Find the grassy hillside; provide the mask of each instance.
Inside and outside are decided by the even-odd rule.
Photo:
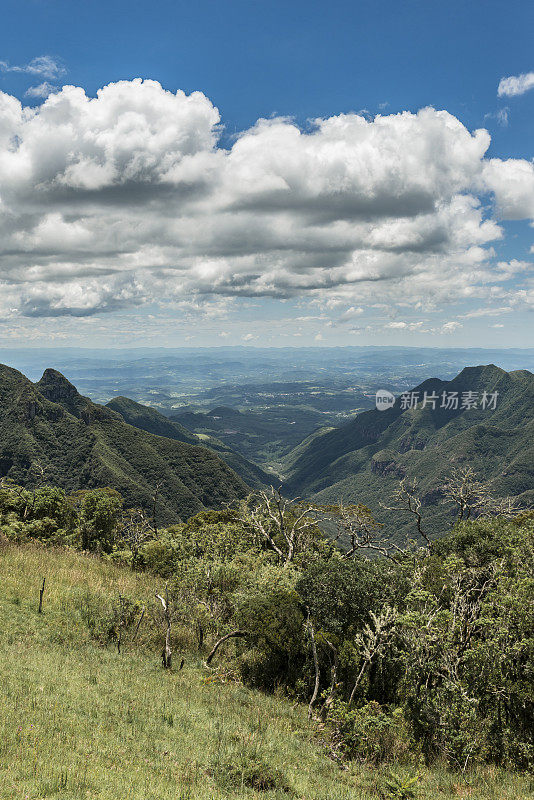
[[[81,396],[65,378],[54,370],[46,370],[41,381],[34,385],[20,373],[8,367],[0,366],[0,477],[6,476],[23,485],[33,485],[37,479],[36,465],[43,469],[45,481],[70,491],[101,486],[112,486],[122,494],[127,505],[151,507],[155,484],[161,483],[158,510],[160,520],[169,522],[185,518],[207,507],[216,507],[247,494],[247,487],[241,478],[212,452],[205,448],[148,433],[125,423],[120,415]]]
[[[491,481],[495,495],[516,497],[521,504],[530,506],[534,501],[534,376],[528,370],[508,373],[494,366],[465,368],[453,381],[428,380],[415,389],[421,400],[425,391],[441,398],[442,392],[477,392],[480,399],[483,392],[499,392],[496,409],[441,409],[439,399],[434,410],[431,405],[403,410],[399,399],[386,411],[373,410],[362,413],[345,426],[312,436],[285,459],[286,490],[295,494],[312,496],[321,501],[335,502],[342,496],[346,502],[362,502],[374,509],[384,522],[392,524],[392,516],[379,509],[382,502],[386,504],[399,478],[417,479],[430,528],[437,531],[447,525],[446,513],[440,503],[439,488],[454,467],[469,465],[486,481]],[[397,528],[403,524],[396,514],[394,523]]]
[[[199,662],[187,654],[184,670],[168,673],[161,669],[158,652],[150,650],[150,635],[142,624],[137,645],[127,644],[119,656],[115,647],[98,646],[90,636],[85,609],[93,609],[121,593],[147,602],[153,595],[157,580],[72,551],[4,545],[0,548],[0,663],[3,690],[0,696],[0,797],[4,800],[206,800],[229,798],[299,798],[303,800],[360,800],[395,797],[386,791],[388,768],[363,766],[351,761],[344,770],[328,759],[311,734],[303,707],[230,683],[219,683]],[[534,795],[532,780],[488,767],[464,774],[421,768],[414,796],[420,800],[448,800],[456,797],[474,800],[523,800]],[[38,591],[42,575],[47,577],[43,614],[37,614]],[[400,764],[394,770],[400,777],[414,772]]]
[[[254,488],[262,488],[277,480],[276,476],[271,476],[236,452],[219,440],[206,434],[196,435],[188,430],[181,424],[166,417],[156,410],[143,405],[124,397],[116,397],[105,406],[120,414],[124,421],[133,426],[154,434],[175,440],[203,446],[213,451],[250,486]]]

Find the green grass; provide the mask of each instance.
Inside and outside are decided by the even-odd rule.
[[[307,724],[305,709],[280,698],[255,692],[236,684],[213,682],[199,660],[187,655],[184,670],[166,674],[160,667],[158,652],[149,648],[151,633],[141,632],[139,649],[129,644],[119,656],[114,646],[102,647],[93,642],[79,611],[80,602],[89,596],[100,602],[122,593],[147,603],[153,596],[155,580],[73,552],[6,545],[0,548],[0,672],[2,676],[0,700],[0,800],[55,798],[62,800],[201,800],[224,798],[300,798],[304,800],[362,800],[391,796],[383,793],[389,769],[351,764],[344,770],[329,760]],[[474,800],[520,800],[533,796],[534,784],[524,777],[489,768],[462,776],[443,770],[422,770],[415,796],[424,800],[464,797]],[[43,615],[37,613],[39,585],[43,575],[47,578]],[[399,765],[393,770],[400,775],[415,774],[415,768]]]

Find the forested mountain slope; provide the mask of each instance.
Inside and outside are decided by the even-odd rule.
[[[106,406],[120,414],[126,423],[151,433],[180,441],[203,446],[213,451],[229,466],[250,486],[256,488],[263,487],[278,480],[276,476],[270,476],[259,467],[231,449],[217,438],[205,435],[193,433],[177,421],[168,418],[155,409],[145,406],[125,397],[120,396],[112,399]]]
[[[109,486],[121,492],[127,505],[150,507],[155,487],[161,482],[158,507],[161,520],[169,522],[186,517],[207,507],[216,507],[247,494],[247,487],[243,480],[218,457],[206,448],[154,435],[127,424],[120,415],[81,396],[73,385],[55,370],[47,369],[39,382],[34,385],[17,370],[0,365],[0,477],[6,476],[23,485],[33,485],[41,479],[70,491],[100,486]]]
[[[429,379],[413,390],[420,400],[415,408],[404,408],[408,401],[397,398],[394,405],[385,411],[373,410],[361,413],[348,424],[315,436],[295,449],[286,460],[286,492],[309,496],[324,501],[334,501],[342,497],[347,502],[363,502],[379,512],[381,504],[387,504],[392,491],[400,478],[417,479],[427,514],[433,528],[444,522],[440,488],[454,467],[471,466],[483,480],[491,481],[492,489],[498,496],[512,496],[527,507],[534,502],[534,375],[527,371],[506,372],[493,365],[466,368],[452,381]],[[459,408],[441,408],[443,393],[447,399],[457,393]],[[462,408],[462,401],[469,399],[477,401],[477,407]],[[423,407],[424,392],[429,398],[436,394],[435,409],[431,400]],[[382,519],[387,522],[388,514],[382,510]],[[497,395],[494,404],[491,397],[496,391]]]

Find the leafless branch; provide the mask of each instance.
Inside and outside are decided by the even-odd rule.
[[[208,666],[211,662],[217,651],[222,644],[231,638],[242,638],[248,636],[247,632],[239,630],[236,630],[223,636],[217,641],[212,649],[206,659],[206,663]]]
[[[327,506],[328,510],[337,518],[338,532],[336,539],[341,540],[348,538],[350,545],[343,555],[343,559],[349,559],[358,552],[373,551],[380,554],[396,563],[404,552],[391,538],[385,537],[382,531],[383,526],[375,520],[369,508],[361,504],[355,504],[345,505],[341,503],[337,506]]]
[[[272,485],[270,490],[258,492],[249,496],[238,514],[238,519],[259,541],[267,545],[278,557],[281,564],[288,565],[305,548],[310,531],[316,527],[323,508],[313,504],[305,504],[299,499],[287,500],[281,493],[281,488],[275,489]]]
[[[404,477],[399,483],[393,494],[393,505],[389,506],[382,504],[383,509],[392,511],[407,512],[415,517],[416,525],[419,536],[424,540],[428,549],[431,547],[431,541],[423,528],[423,523],[421,511],[422,503],[420,498],[417,493],[417,482],[414,480],[410,482]]]

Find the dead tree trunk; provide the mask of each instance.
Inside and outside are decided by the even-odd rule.
[[[329,689],[321,708],[320,715],[323,722],[325,721],[331,708],[334,703],[337,694],[338,686],[338,656],[337,649],[328,639],[324,638],[324,640],[332,652],[333,660],[331,668],[331,681]]]
[[[309,632],[315,672],[315,680],[313,693],[308,706],[308,719],[312,719],[313,709],[319,692],[320,682],[320,670],[314,631],[313,625],[310,619],[309,610],[308,612],[307,627]]]
[[[354,699],[357,690],[368,666],[369,666],[371,659],[365,659],[361,667],[354,684],[348,701],[348,705],[350,706]]]
[[[134,633],[133,640],[134,642],[138,634],[139,630],[139,629],[144,617],[146,609],[147,608],[143,607],[141,614]]]
[[[172,665],[171,633],[171,621],[172,623],[167,586],[164,598],[156,592],[156,598],[160,600],[164,612],[164,616],[166,624],[166,629],[165,644],[162,653],[162,664],[164,669],[171,669]]]
[[[165,640],[165,644],[164,648],[162,652],[162,664],[164,669],[172,669],[172,653],[170,641],[171,627],[170,621],[167,619],[167,627]]]

